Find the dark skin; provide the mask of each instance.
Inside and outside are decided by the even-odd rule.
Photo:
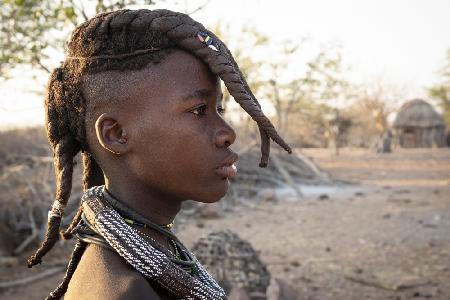
[[[87,122],[87,136],[90,148],[104,172],[106,187],[110,193],[147,218],[160,225],[172,223],[183,202],[189,199],[206,203],[216,202],[225,195],[229,185],[228,176],[221,171],[221,166],[230,165],[237,160],[237,155],[228,148],[235,141],[236,135],[232,128],[225,122],[220,113],[220,104],[222,97],[219,79],[213,75],[204,63],[189,53],[176,49],[159,64],[147,66],[143,70],[121,73],[116,72],[116,76],[126,76],[119,81],[126,92],[125,101],[118,101],[107,107],[100,105],[92,106],[94,118],[92,122]],[[148,283],[145,278],[130,266],[116,252],[94,245],[89,245],[70,283],[64,299],[174,299],[171,295]],[[136,228],[156,240],[169,250],[173,251],[166,237],[153,230]]]

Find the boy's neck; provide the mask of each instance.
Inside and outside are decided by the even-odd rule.
[[[181,200],[171,198],[166,195],[162,195],[151,190],[142,187],[127,183],[122,180],[120,184],[116,184],[113,180],[105,179],[105,186],[109,193],[122,202],[146,218],[159,225],[166,225],[172,223],[175,217],[181,209]]]

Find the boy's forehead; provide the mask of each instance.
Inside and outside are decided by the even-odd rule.
[[[138,97],[131,97],[139,90],[145,90],[149,97],[158,92],[178,93],[180,97],[185,98],[212,93],[216,91],[220,92],[220,79],[215,75],[213,75],[205,63],[191,54],[182,50],[176,50],[165,57],[164,61],[154,64],[150,63],[140,70],[132,70],[120,71],[114,70],[93,74],[88,74],[83,77],[83,92],[89,103],[97,105],[106,104],[109,106],[127,104],[136,100]],[[214,90],[206,90],[201,84],[205,82],[204,77],[208,77],[215,81],[215,86]]]

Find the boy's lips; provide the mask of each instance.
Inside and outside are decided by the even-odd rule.
[[[223,166],[216,169],[216,173],[222,178],[226,178],[235,176],[237,173],[237,169],[235,165],[234,164],[227,166]]]
[[[215,170],[218,175],[222,178],[226,178],[235,176],[237,173],[237,169],[235,163],[238,159],[238,155],[236,153],[232,152]]]

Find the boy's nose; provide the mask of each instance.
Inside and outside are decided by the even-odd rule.
[[[236,138],[236,134],[232,127],[228,125],[228,124],[224,122],[224,126],[217,128],[214,139],[215,140],[215,144],[218,148],[227,147],[234,143]]]

